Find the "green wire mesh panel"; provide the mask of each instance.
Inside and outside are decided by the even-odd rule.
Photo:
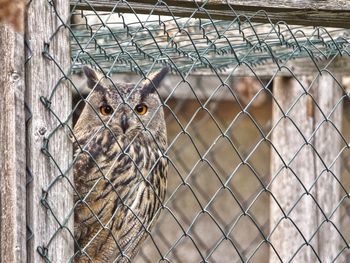
[[[111,12],[97,11],[84,0],[86,10],[79,10],[77,1],[71,8],[70,21],[62,22],[71,39],[71,70],[66,73],[75,95],[75,103],[70,118],[75,122],[81,111],[82,106],[90,103],[85,81],[81,69],[84,64],[100,70],[108,80],[140,83],[158,68],[169,67],[171,72],[165,79],[159,91],[162,100],[168,135],[168,147],[163,154],[169,161],[168,190],[158,219],[134,262],[269,262],[297,260],[304,256],[315,261],[329,262],[345,259],[349,253],[350,223],[348,149],[349,131],[347,85],[343,73],[349,71],[347,61],[350,50],[350,30],[336,28],[292,26],[285,23],[253,23],[251,17],[239,16],[231,20],[212,20],[209,10],[206,17],[195,18],[196,10],[190,17],[176,17],[169,11],[167,15],[137,14],[131,6],[127,12],[118,12],[118,4],[127,2],[118,0]],[[289,241],[290,246],[284,247],[283,229],[289,229],[297,238]],[[328,250],[323,247],[328,232],[330,237],[336,236],[335,247]],[[329,208],[320,202],[321,193],[334,197]],[[49,243],[38,249],[45,259],[50,262],[50,255],[42,252],[49,247]],[[307,215],[318,217],[307,228],[300,222],[309,222]],[[66,212],[67,220],[75,215],[73,209]],[[49,192],[55,181],[47,188],[45,199],[50,199]],[[328,102],[326,94],[338,94]],[[49,205],[54,199],[45,203],[49,211],[54,214]],[[70,257],[71,262],[79,254],[78,250]],[[71,126],[67,132],[74,142]],[[70,236],[74,241],[74,229],[70,229]],[[63,227],[58,227],[55,236],[59,235]],[[312,179],[305,179],[308,173],[313,175]],[[327,149],[335,148],[329,156]],[[68,221],[57,223],[64,227]],[[71,181],[72,192],[76,188]],[[325,88],[323,83],[331,83]]]
[[[117,16],[110,13],[99,12],[96,18],[96,12],[88,11],[76,11],[74,17],[78,24],[72,24],[73,31],[72,44],[73,60],[83,64],[87,63],[98,64],[100,68],[108,69],[113,72],[146,71],[154,64],[170,63],[180,72],[199,69],[219,70],[236,69],[239,65],[246,64],[252,67],[268,62],[272,62],[279,67],[286,65],[288,61],[298,58],[305,58],[317,68],[317,62],[331,58],[336,55],[348,54],[349,50],[348,36],[349,30],[340,29],[308,28],[297,26],[292,27],[282,22],[275,24],[259,24],[253,23],[248,19],[241,21],[238,18],[232,21],[223,21],[207,19],[182,18],[163,16],[127,14]]]

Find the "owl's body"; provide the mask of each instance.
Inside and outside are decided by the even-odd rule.
[[[165,75],[166,69],[155,75],[152,81],[146,81],[138,88],[131,84],[112,84],[105,80],[101,81],[97,73],[88,68],[84,68],[89,84],[93,89],[88,98],[89,103],[85,107],[74,129],[74,133],[77,139],[75,146],[76,158],[74,168],[74,179],[77,192],[75,198],[76,204],[74,217],[75,223],[76,255],[74,262],[130,262],[134,258],[158,214],[165,197],[167,178],[167,160],[162,156],[167,146],[165,123],[160,101],[154,89]],[[140,105],[146,106],[146,113],[140,112]]]
[[[14,27],[14,29],[18,32],[23,32],[24,20],[24,12],[27,1],[23,0],[0,0],[0,24],[4,24],[2,23],[8,24]]]

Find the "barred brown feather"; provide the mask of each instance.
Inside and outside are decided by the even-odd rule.
[[[131,262],[137,253],[157,217],[165,196],[167,180],[167,161],[163,154],[167,147],[166,128],[160,100],[154,88],[149,85],[157,86],[168,70],[163,70],[155,74],[137,88],[134,84],[118,83],[112,83],[97,72],[85,66],[84,71],[88,79],[88,84],[92,90],[74,129],[74,133],[77,139],[74,145],[75,151],[74,178],[76,190],[75,199],[76,204],[74,217],[75,221],[74,233],[76,241],[74,262]],[[137,115],[134,108],[141,103],[148,106],[148,112],[143,115]],[[100,113],[100,108],[107,104],[114,110],[106,116]]]

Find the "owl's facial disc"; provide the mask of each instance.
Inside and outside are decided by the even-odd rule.
[[[150,74],[140,83],[135,88],[135,84],[114,82],[110,78],[87,66],[83,66],[83,70],[87,78],[87,83],[92,92],[89,98],[89,103],[84,114],[86,121],[91,123],[91,126],[100,126],[102,119],[103,125],[108,125],[110,129],[118,135],[124,136],[130,139],[147,129],[147,135],[165,127],[159,127],[159,118],[163,118],[162,112],[159,107],[161,102],[156,90],[160,85],[160,83],[168,72],[169,68],[165,67],[158,71]]]
[[[126,134],[128,130],[138,130],[143,129],[145,124],[149,122],[151,118],[147,115],[154,113],[154,109],[149,112],[149,108],[150,104],[155,108],[154,106],[157,105],[159,100],[153,97],[158,97],[154,94],[159,85],[162,80],[170,69],[165,67],[158,71],[149,75],[147,79],[143,81],[141,87],[138,91],[131,95],[130,104],[131,107],[122,112],[120,116],[120,120],[119,125],[123,133]]]

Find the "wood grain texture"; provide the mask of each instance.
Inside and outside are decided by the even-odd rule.
[[[340,251],[340,247],[343,246],[343,242],[335,226],[341,231],[347,231],[340,229],[340,208],[336,208],[340,200],[340,184],[337,180],[337,177],[340,181],[340,161],[337,156],[344,144],[342,145],[340,134],[342,125],[343,113],[343,104],[342,100],[343,92],[342,88],[328,72],[323,72],[322,76],[318,79],[317,85],[313,87],[314,97],[318,105],[315,109],[314,125],[316,131],[314,144],[317,155],[315,153],[315,175],[319,177],[315,185],[317,192],[317,201],[324,213],[319,210],[317,216],[317,224],[320,228],[317,234],[319,251],[319,256],[322,262],[330,262],[334,260]],[[340,74],[335,74],[336,79],[341,79]]]
[[[262,2],[260,1],[240,1],[228,0],[230,1],[221,0],[209,1],[205,4],[206,1],[183,0],[177,1],[176,0],[166,1],[167,7],[163,6],[154,6],[158,2],[153,0],[143,1],[138,1],[132,0],[125,4],[115,0],[91,0],[88,5],[85,1],[70,0],[71,6],[86,9],[90,9],[90,4],[96,10],[108,11],[113,10],[116,12],[133,12],[149,14],[152,10],[153,14],[169,15],[168,8],[176,16],[185,17],[191,15],[195,12],[194,17],[209,18],[208,13],[212,19],[233,20],[239,15],[240,19],[244,20],[249,16],[253,22],[268,22],[269,18],[273,22],[285,21],[289,24],[336,27],[350,28],[350,3],[344,0],[334,1],[311,1],[303,0],[288,1],[282,0],[274,1],[270,0]],[[266,11],[264,12],[257,12],[262,10]],[[265,12],[268,12],[268,18],[267,16]]]
[[[348,74],[350,66],[350,57],[346,56],[341,57],[339,55],[337,58],[330,60],[325,60],[317,61],[317,68],[312,60],[309,58],[300,58],[281,63],[278,65],[274,62],[267,62],[257,66],[250,68],[247,66],[243,65],[237,68],[234,72],[234,76],[254,76],[256,75],[260,77],[270,77],[276,74],[287,77],[292,76],[298,77],[305,76],[313,76],[317,75],[321,71],[326,69],[332,72],[336,72],[341,75],[345,75]]]
[[[25,134],[24,87],[24,55],[23,36],[14,32],[13,28],[9,26],[0,26],[0,49],[2,70],[0,72],[0,85],[1,89],[0,104],[0,192],[0,262],[26,262],[26,218],[25,214],[26,204],[25,200],[26,190],[26,177]]]
[[[73,238],[66,228],[60,229],[59,223],[63,224],[73,206],[73,200],[72,187],[68,184],[67,180],[59,176],[66,171],[72,160],[72,148],[71,143],[55,116],[46,109],[40,99],[41,95],[48,99],[54,88],[57,88],[51,99],[51,108],[61,121],[65,122],[71,110],[71,94],[68,84],[61,79],[63,75],[59,68],[60,66],[64,72],[68,71],[70,65],[69,38],[68,30],[63,27],[57,15],[59,15],[63,21],[67,21],[69,12],[69,3],[65,1],[54,1],[55,9],[51,6],[49,1],[41,0],[29,3],[26,33],[31,45],[31,58],[26,65],[26,101],[32,112],[32,118],[27,131],[27,164],[33,175],[33,182],[28,186],[27,205],[28,222],[32,229],[33,236],[28,245],[28,262],[45,262],[38,252],[39,247],[47,249],[47,257],[52,262],[66,262],[73,254]],[[57,127],[59,127],[49,141],[48,150],[52,159],[41,151],[45,138]],[[47,193],[46,199],[51,211],[41,204],[43,193],[56,178],[57,180]],[[55,62],[44,56],[45,49],[51,54]],[[66,225],[72,232],[73,226],[71,219]],[[57,84],[61,78],[59,85]]]
[[[331,11],[338,10],[343,10],[350,9],[350,3],[346,0],[314,1],[316,0],[266,0],[262,1],[256,0],[211,0],[207,1],[201,0],[172,0],[164,2],[175,4],[183,3],[181,4],[203,5],[203,3],[207,2],[207,6],[219,8],[225,6],[229,4],[233,6],[241,6],[249,9],[253,7],[263,7],[267,9],[280,9],[285,8],[292,9],[302,9],[325,10]]]
[[[273,179],[271,187],[271,191],[276,201],[271,198],[270,223],[270,228],[273,233],[271,237],[271,242],[276,252],[272,248],[270,251],[270,262],[280,262],[277,253],[283,262],[288,262],[297,253],[293,260],[296,262],[318,262],[311,248],[306,246],[306,241],[302,238],[302,234],[308,242],[316,228],[317,218],[316,206],[311,197],[307,195],[305,190],[310,188],[315,179],[314,169],[313,154],[311,147],[305,144],[304,139],[295,126],[297,126],[301,133],[307,138],[311,136],[313,124],[313,117],[309,115],[310,101],[307,96],[302,96],[304,92],[302,87],[295,78],[277,77],[274,82],[274,96],[276,101],[273,105],[272,123],[277,127],[273,130],[272,139],[273,147],[271,151],[271,175]],[[309,86],[308,79],[305,77],[299,79],[305,87]],[[312,243],[313,248],[317,251],[317,241],[316,244]],[[300,247],[305,247],[300,252],[296,252]],[[283,114],[286,113],[288,117],[284,119]],[[296,103],[299,96],[303,97]],[[285,214],[281,211],[281,207]]]
[[[270,213],[271,219],[270,228],[275,230],[271,237],[271,241],[282,261],[309,262],[317,262],[316,254],[322,262],[329,262],[334,260],[340,251],[341,245],[341,238],[334,225],[340,230],[340,210],[337,206],[340,198],[340,185],[336,178],[340,178],[340,168],[337,156],[341,148],[340,137],[342,118],[342,106],[341,98],[344,92],[332,76],[324,71],[309,89],[310,83],[306,78],[299,78],[300,82],[292,78],[276,78],[274,88],[274,96],[277,102],[273,106],[273,122],[276,126],[273,132],[272,141],[274,148],[271,157],[271,170],[273,178],[271,191],[277,201],[272,200]],[[278,261],[275,251],[271,250],[270,262]],[[310,92],[311,96],[305,94],[300,83]],[[287,218],[281,213],[280,206],[285,210]],[[280,108],[288,117],[284,118]],[[342,79],[338,74],[336,79]]]

